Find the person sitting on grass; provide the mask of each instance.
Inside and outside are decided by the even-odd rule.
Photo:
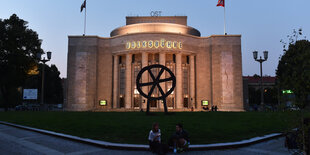
[[[183,129],[183,125],[181,123],[177,123],[179,124],[176,124],[176,132],[171,136],[170,141],[170,145],[174,146],[173,147],[173,151],[174,153],[179,152],[183,152],[185,148],[186,149],[187,149],[190,143],[189,142],[189,136],[188,132],[187,132]]]
[[[153,123],[152,130],[150,130],[148,138],[149,142],[149,144],[150,148],[153,153],[157,153],[159,154],[161,150],[161,132],[159,128],[159,124],[157,123]]]

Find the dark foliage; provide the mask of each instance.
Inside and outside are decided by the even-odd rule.
[[[14,13],[9,19],[0,19],[0,89],[0,106],[7,108],[12,107],[22,102],[22,88],[41,88],[41,75],[37,75],[29,74],[30,71],[41,67],[36,59],[37,53],[44,53],[41,47],[41,43],[42,41],[38,38],[38,34],[33,30],[28,28],[28,22],[21,19]],[[59,77],[59,72],[56,66],[52,65],[51,67],[45,66],[46,72],[45,71],[46,78],[46,92],[47,102],[56,103],[62,103],[62,97],[63,99],[62,90],[61,80]]]
[[[308,104],[307,97],[310,93],[310,42],[307,40],[298,40],[292,41],[291,38],[289,44],[288,49],[284,49],[284,55],[280,59],[276,72],[278,86],[283,90],[284,89],[293,91],[295,96],[296,101],[296,105],[300,108],[304,108]],[[302,34],[300,30],[299,33],[294,35]]]
[[[27,22],[21,19],[14,13],[9,19],[0,20],[0,75],[1,101],[3,106],[7,107],[10,105],[14,105],[18,104],[21,92],[21,89],[17,89],[22,86],[25,80],[28,76],[27,72],[37,64],[35,57],[36,53],[43,53],[43,50],[41,48],[41,41],[38,37],[38,34],[34,31],[28,28]]]

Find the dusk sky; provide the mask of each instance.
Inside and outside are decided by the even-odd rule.
[[[269,57],[268,61],[263,63],[263,74],[274,76],[280,55],[283,54],[281,39],[286,39],[287,35],[292,33],[293,29],[303,28],[304,36],[310,37],[310,0],[226,0],[227,34],[242,34],[242,53],[243,75],[248,75],[259,74],[259,63],[254,61],[251,51],[258,50],[260,56],[264,50],[269,51]],[[87,0],[87,24],[86,35],[97,35],[103,37],[109,37],[112,30],[118,27],[125,25],[125,16],[149,16],[151,11],[162,11],[162,16],[184,15],[188,16],[188,25],[197,29],[201,32],[202,36],[207,36],[215,34],[223,34],[224,20],[223,11],[223,7],[216,7],[217,0],[112,0]],[[23,19],[29,22],[29,27],[39,34],[39,38],[43,40],[42,47],[45,51],[53,51],[52,60],[47,64],[56,64],[61,73],[61,77],[66,77],[68,40],[68,35],[83,35],[84,13],[80,13],[80,6],[84,0],[0,0],[0,18],[4,19],[8,18],[14,13]]]

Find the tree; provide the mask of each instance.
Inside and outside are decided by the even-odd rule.
[[[56,65],[52,64],[51,66],[45,65],[45,71],[44,96],[44,102],[48,104],[59,104],[63,103],[63,89],[62,80],[60,77],[60,73]],[[23,86],[25,88],[38,88],[38,101],[41,100],[41,90],[42,82],[41,84],[42,78],[42,74],[36,74],[38,75],[34,75],[27,78]],[[41,72],[42,66],[44,64],[39,64],[37,69],[35,70],[40,70]]]
[[[51,67],[47,66],[45,66],[45,88],[44,86],[45,92],[45,99],[46,103],[51,104],[58,104],[63,103],[63,90],[62,81],[60,77],[60,73],[55,65],[51,65]]]
[[[41,41],[38,37],[38,34],[34,31],[27,27],[28,22],[21,19],[14,13],[9,19],[0,20],[0,75],[0,95],[2,96],[0,101],[2,101],[5,108],[8,108],[9,105],[17,104],[16,98],[20,98],[21,92],[22,91],[17,89],[24,84],[25,80],[29,75],[26,73],[39,63],[36,60],[36,53],[44,53],[41,47]]]
[[[298,40],[298,37],[302,35],[302,31],[300,28],[298,32],[294,30],[293,35],[288,36],[289,40],[288,49],[286,49],[286,44],[281,40],[282,43],[284,43],[284,55],[280,57],[280,60],[276,72],[277,81],[277,85],[283,90],[292,90],[295,96],[296,101],[296,105],[300,108],[304,108],[307,104],[307,98],[310,93],[310,43],[307,39]]]

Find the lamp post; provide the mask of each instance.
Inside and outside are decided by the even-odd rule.
[[[38,61],[41,61],[43,63],[42,68],[42,73],[41,71],[42,76],[42,80],[41,83],[42,81],[41,88],[41,104],[43,107],[44,103],[44,80],[45,76],[44,78],[45,70],[45,63],[49,61],[50,61],[52,52],[49,51],[45,53],[47,54],[47,60],[44,56],[43,60],[42,57],[41,59],[42,53],[37,53],[37,56],[36,54]]]
[[[259,59],[257,58],[258,54],[258,51],[254,51],[253,54],[253,56],[254,60],[260,63],[260,81],[261,97],[261,106],[264,106],[264,101],[263,86],[263,82],[262,67],[262,63],[268,59],[268,51],[264,51],[263,53],[264,57],[264,59],[262,59],[261,55]]]

